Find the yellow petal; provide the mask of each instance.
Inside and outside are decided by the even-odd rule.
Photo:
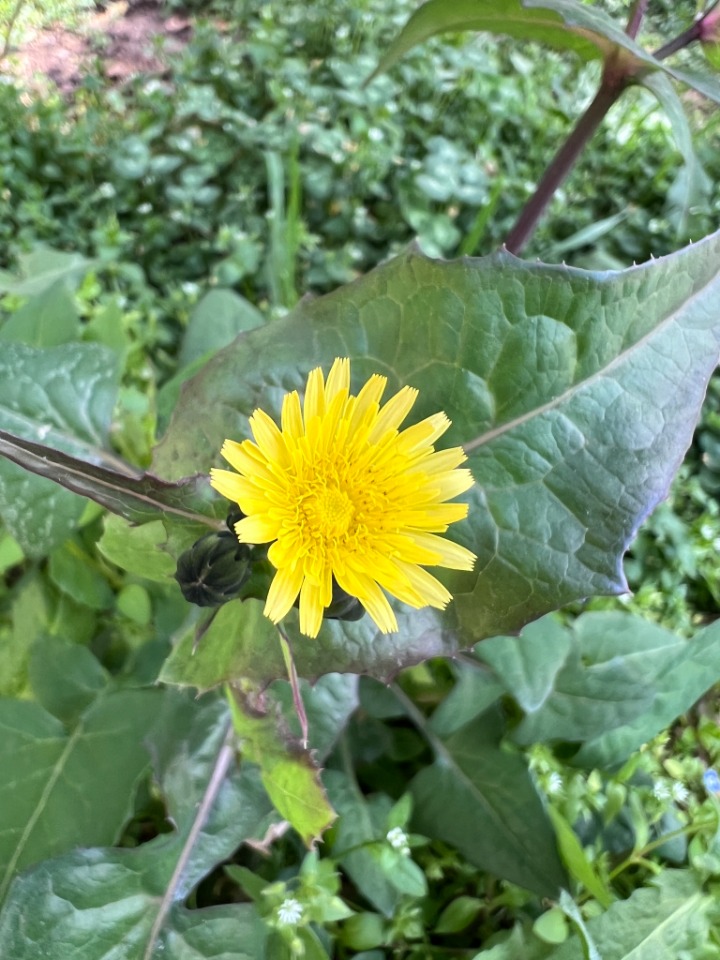
[[[263,614],[275,623],[279,622],[290,610],[300,591],[303,580],[303,572],[299,564],[294,567],[287,567],[278,571],[271,584]]]
[[[472,570],[476,559],[476,555],[464,547],[450,540],[427,533],[415,532],[409,536],[419,548],[437,553],[440,559],[436,560],[434,565],[439,565],[453,569],[462,570]]]
[[[325,399],[324,382],[322,370],[319,366],[309,373],[305,394],[303,411],[306,428],[311,419],[314,417],[323,415],[325,410]]]
[[[244,543],[257,544],[269,542],[277,538],[279,531],[279,524],[268,513],[261,513],[250,516],[246,516],[235,524],[235,531],[240,541]]]
[[[303,435],[303,423],[301,407],[299,396],[297,391],[293,391],[284,397],[281,416],[281,420],[282,432],[289,438],[296,439]]]
[[[419,423],[404,430],[398,438],[398,450],[408,457],[423,447],[430,447],[450,426],[451,422],[444,413],[438,413],[427,418]]]
[[[380,410],[369,437],[370,443],[377,443],[385,433],[396,431],[399,426],[408,414],[417,399],[418,391],[412,387],[406,386],[391,398]]]
[[[282,467],[286,466],[289,461],[288,451],[283,437],[274,420],[262,410],[258,409],[252,415],[249,422],[256,441],[259,448],[268,461],[273,462]]]
[[[337,358],[334,362],[329,373],[325,387],[325,394],[326,404],[330,404],[336,395],[344,390],[346,394],[349,393],[350,385],[350,362],[348,358]]]
[[[322,602],[321,589],[318,585],[306,579],[302,585],[300,593],[300,631],[305,635],[312,638],[316,637],[322,624],[324,606]]]

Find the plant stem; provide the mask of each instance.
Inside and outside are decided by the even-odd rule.
[[[656,60],[662,60],[700,38],[702,29],[703,17],[693,23],[689,28],[667,43],[652,54]]]
[[[625,32],[630,38],[634,39],[637,35],[640,26],[645,14],[648,4],[648,0],[636,0],[632,9]]]
[[[514,226],[506,238],[505,247],[511,253],[518,254],[526,244],[533,232],[541,215],[558,187],[568,174],[580,153],[590,139],[609,110],[625,88],[625,82],[616,80],[612,83],[605,75],[595,97],[579,120],[568,138],[549,165],[529,202],[525,206]]]

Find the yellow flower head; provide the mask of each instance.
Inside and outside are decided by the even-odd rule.
[[[255,441],[225,441],[221,453],[237,473],[220,469],[210,471],[213,488],[239,505],[245,516],[235,527],[240,542],[254,544],[272,542],[267,556],[277,570],[263,611],[275,624],[285,616],[300,594],[300,631],[315,638],[332,595],[333,578],[344,591],[357,598],[383,633],[397,631],[397,620],[383,590],[412,606],[444,608],[452,597],[441,583],[423,568],[426,564],[470,571],[476,557],[462,546],[436,535],[467,515],[468,504],[445,502],[469,489],[474,482],[469,470],[456,468],[467,459],[460,446],[436,452],[433,445],[451,423],[442,412],[402,431],[398,429],[416,400],[418,390],[405,386],[381,407],[380,401],[388,379],[373,374],[356,397],[350,394],[350,360],[336,359],[325,382],[321,368],[310,372],[303,406],[296,391],[284,396],[280,429],[269,415],[257,409],[249,420]]]

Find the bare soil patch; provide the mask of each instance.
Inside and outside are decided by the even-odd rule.
[[[69,29],[60,24],[38,31],[24,41],[10,56],[11,70],[26,88],[36,87],[43,78],[50,79],[62,93],[70,93],[79,85],[92,62],[98,58],[102,61],[105,75],[114,83],[120,84],[139,74],[156,74],[164,72],[169,59],[183,49],[190,35],[191,27],[189,19],[177,14],[164,15],[159,0],[145,0],[136,4],[121,0],[108,4],[103,11],[88,15],[80,27]]]

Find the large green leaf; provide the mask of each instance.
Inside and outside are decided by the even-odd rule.
[[[447,739],[434,764],[422,770],[411,783],[415,805],[413,827],[427,836],[441,839],[456,846],[470,862],[491,873],[546,896],[555,897],[567,881],[555,847],[555,833],[533,784],[524,758],[499,747],[501,725],[494,713],[489,711]]]
[[[562,634],[570,649],[569,656],[553,681],[553,690],[525,718],[516,732],[516,739],[523,744],[543,740],[561,740],[583,743],[572,762],[588,767],[608,767],[622,763],[633,751],[665,729],[720,679],[720,624],[716,623],[699,632],[689,641],[640,618],[621,613],[591,613],[579,617],[570,629],[548,619],[542,621],[551,634]],[[529,645],[521,638],[504,638],[506,651],[501,654],[507,664],[515,662],[511,649]],[[509,682],[511,674],[505,670],[504,677]]]
[[[0,786],[0,899],[4,896],[16,871],[76,845],[114,843],[130,812],[136,782],[149,765],[149,756],[142,744],[161,706],[162,690],[101,690],[92,703],[68,729],[38,704],[26,701],[0,700],[0,724],[3,734],[0,746],[0,762],[5,773]]]
[[[420,388],[416,419],[443,408],[453,421],[446,443],[464,443],[477,484],[469,494],[470,518],[450,532],[478,554],[475,573],[446,576],[456,600],[445,613],[402,610],[399,633],[382,637],[366,618],[356,623],[325,623],[316,641],[298,637],[294,612],[286,620],[299,673],[309,678],[328,672],[370,672],[382,679],[425,657],[451,654],[481,639],[517,631],[526,622],[579,597],[626,591],[621,559],[641,520],[662,498],[690,440],[708,379],[717,362],[720,333],[720,233],[673,255],[625,271],[599,273],[523,262],[503,252],[484,259],[437,262],[410,251],[333,294],[300,305],[283,320],[244,335],[219,354],[185,389],[167,434],[155,452],[155,471],[167,480],[205,471],[215,462],[224,437],[248,437],[248,417],[258,405],[277,417],[284,392],[302,388],[310,368],[344,354],[352,358],[355,388],[375,371],[388,375],[391,390],[407,383]],[[263,681],[285,675],[280,651],[248,604],[223,609],[193,658],[191,640],[177,648],[165,679],[207,685],[240,675]]]
[[[245,838],[261,839],[270,824],[276,820],[255,768],[237,769],[227,738],[229,719],[226,703],[211,697],[200,701],[174,692],[164,699],[164,711],[152,728],[146,729],[146,743],[174,830],[134,849],[86,849],[45,861],[15,879],[0,918],[3,951],[16,960],[35,960],[40,956],[78,960],[159,960],[164,957],[192,960],[253,960],[262,955],[265,931],[254,909],[243,904],[188,911],[182,905],[192,889],[217,863],[228,858]]]
[[[112,412],[116,394],[118,373],[116,358],[111,352],[95,344],[67,344],[44,350],[7,342],[0,352],[0,430],[34,442],[42,443],[87,461],[101,463],[105,460]],[[84,509],[83,501],[50,481],[33,475],[5,459],[0,459],[0,518],[29,556],[40,556],[65,539]]]
[[[627,900],[616,902],[603,914],[587,921],[587,928],[603,960],[677,960],[681,957],[702,956],[703,947],[707,946],[710,933],[709,909],[714,905],[714,898],[703,892],[697,879],[690,871],[666,870],[653,880],[650,887],[636,890]],[[575,960],[584,954],[580,939],[576,934],[547,956],[547,960]]]
[[[440,33],[466,31],[487,31],[524,40],[535,40],[560,50],[570,50],[585,60],[623,56],[627,65],[634,64],[639,67],[654,60],[623,32],[622,28],[603,11],[571,0],[462,0],[449,4],[441,0],[429,0],[415,11],[383,56],[373,76],[388,69],[413,47]]]
[[[453,4],[440,0],[429,0],[414,12],[381,59],[370,79],[389,69],[410,49],[430,38],[444,32],[485,31],[522,40],[537,41],[559,50],[573,52],[586,61],[600,59],[631,76],[641,76],[649,70],[662,70],[716,101],[720,102],[720,85],[715,77],[671,69],[647,52],[625,33],[620,25],[602,10],[571,0],[454,0]]]

